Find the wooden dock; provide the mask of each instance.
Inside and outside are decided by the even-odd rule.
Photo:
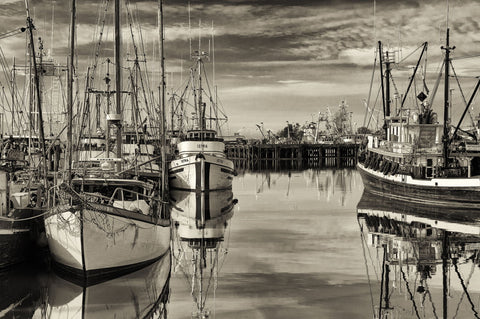
[[[357,155],[360,144],[347,143],[342,144],[263,144],[241,145],[237,144],[231,145],[226,145],[226,154],[228,158],[234,161],[236,169],[262,170],[267,169],[275,170],[290,169],[323,168],[332,167],[332,168],[355,167],[357,160]]]

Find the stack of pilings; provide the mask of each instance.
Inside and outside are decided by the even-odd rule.
[[[237,169],[261,170],[266,169],[278,170],[287,169],[326,168],[330,167],[334,168],[353,167],[356,165],[359,144],[349,143],[342,143],[338,144],[251,144],[246,145],[234,144],[226,145],[226,156],[233,161]]]

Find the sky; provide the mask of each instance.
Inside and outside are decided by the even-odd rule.
[[[480,58],[463,58],[480,54],[480,2],[475,0],[409,0],[403,1],[375,0],[306,0],[290,1],[216,0],[190,1],[190,28],[188,1],[178,0],[164,0],[165,57],[168,91],[178,90],[188,75],[190,47],[210,52],[210,61],[206,63],[212,85],[216,86],[218,97],[229,120],[227,134],[238,132],[249,135],[259,134],[256,124],[263,123],[265,130],[277,131],[289,123],[316,121],[319,112],[335,111],[343,99],[348,105],[356,127],[364,126],[365,103],[368,99],[377,42],[381,40],[384,47],[396,51],[401,63],[392,70],[399,95],[405,91],[409,77],[420,53],[418,49],[424,42],[428,42],[426,83],[431,89],[434,85],[441,59],[448,17],[452,45],[457,46],[452,54],[463,92],[454,85],[452,94],[458,105],[452,116],[458,118],[464,107],[462,95],[468,100],[480,71]],[[38,36],[43,37],[45,47],[56,61],[66,64],[68,47],[69,0],[30,0],[30,8]],[[137,32],[135,40],[138,45],[142,41],[152,78],[152,90],[158,87],[159,77],[157,15],[157,1],[130,0],[128,6],[142,30],[142,39]],[[98,16],[104,10],[103,1],[83,0],[77,3],[77,35],[78,75],[85,74],[87,65],[91,64],[95,54],[94,47],[99,35]],[[0,5],[0,35],[25,25],[25,0],[1,0]],[[25,58],[25,35],[17,35],[0,39],[0,46],[7,60]],[[111,15],[108,15],[102,54],[113,56]],[[377,68],[369,106],[378,110],[382,107],[376,99],[379,73]],[[123,38],[129,37],[128,24],[123,24]],[[441,102],[443,94],[440,87],[437,102]],[[131,44],[127,51],[132,54]]]

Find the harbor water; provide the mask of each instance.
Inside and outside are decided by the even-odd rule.
[[[480,283],[477,251],[480,247],[476,223],[454,218],[444,218],[445,211],[438,208],[423,213],[423,208],[408,209],[381,196],[365,195],[361,178],[356,169],[309,169],[304,171],[260,172],[245,172],[234,178],[233,193],[225,196],[210,194],[210,210],[217,204],[223,212],[223,201],[237,200],[232,212],[215,226],[222,238],[215,249],[196,250],[196,243],[179,240],[182,222],[173,222],[171,252],[155,263],[134,273],[86,287],[70,282],[45,266],[20,266],[1,274],[0,317],[13,318],[293,318],[379,318],[442,318],[446,309],[448,318],[475,318],[480,305]],[[453,259],[446,261],[446,276],[442,277],[441,230],[449,229]],[[447,278],[448,290],[444,290],[442,278]],[[448,309],[442,305],[446,294]],[[188,203],[199,201],[198,196]],[[199,255],[199,263],[194,262]]]

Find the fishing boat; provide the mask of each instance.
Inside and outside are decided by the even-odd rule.
[[[233,208],[237,202],[231,190],[208,192],[195,192],[174,190],[170,192],[171,212],[172,220],[174,221],[172,251],[174,260],[172,272],[186,277],[191,288],[195,308],[192,314],[192,318],[208,318],[211,313],[207,306],[207,299],[212,295],[212,286],[214,299],[218,283],[219,270],[224,260],[228,250],[228,238],[225,243],[225,232],[234,213]]]
[[[103,157],[99,156],[86,160],[75,156],[72,137],[73,109],[72,87],[69,85],[69,123],[67,135],[68,139],[68,160],[64,178],[48,191],[49,214],[45,218],[45,227],[49,246],[55,268],[73,278],[79,278],[85,282],[95,281],[99,278],[115,277],[148,265],[159,259],[168,251],[170,242],[170,224],[165,205],[165,188],[161,186],[163,179],[159,173],[143,175],[134,167],[127,165],[123,159],[124,149],[122,142],[125,136],[123,132],[124,122],[122,118],[122,92],[120,48],[120,0],[115,0],[115,39],[116,107],[114,113],[107,113]],[[71,39],[75,39],[75,0],[72,3]],[[111,157],[110,131],[116,126],[113,153],[115,157]],[[71,41],[71,54],[69,63],[70,77],[73,73],[73,56],[74,46]],[[85,155],[86,150],[79,148],[80,155]]]
[[[35,52],[35,45],[33,39],[33,23],[29,13],[28,2],[26,0],[27,24],[30,54],[30,62],[33,67],[33,79],[35,84],[36,94],[29,90],[33,102],[33,96],[36,96],[36,105],[30,104],[31,110],[35,109],[38,113],[38,122],[33,118],[31,111],[28,123],[29,135],[13,135],[14,130],[21,131],[25,128],[19,119],[15,120],[16,112],[23,113],[19,107],[15,112],[12,106],[11,125],[12,134],[1,141],[0,170],[0,268],[6,268],[25,261],[40,257],[45,251],[44,231],[43,222],[45,185],[48,175],[48,168],[55,166],[47,164],[46,141],[43,130],[43,124],[33,127],[33,123],[41,123],[42,113],[40,96],[38,64],[38,58]],[[15,81],[12,77],[12,94],[16,86]],[[33,131],[38,131],[40,136],[35,138]],[[50,140],[51,149],[53,149],[54,141]],[[16,98],[13,93],[12,98],[12,105]],[[52,160],[52,164],[56,161]]]
[[[454,48],[450,45],[449,30],[447,28],[446,45],[442,48],[445,52],[443,63],[444,77],[444,88],[443,123],[439,123],[437,115],[433,110],[433,100],[443,72],[440,72],[435,89],[430,94],[427,88],[416,96],[418,106],[407,107],[406,102],[421,61],[427,49],[427,43],[424,43],[420,56],[405,92],[401,100],[397,102],[400,106],[397,112],[393,111],[390,83],[392,82],[392,67],[395,61],[393,52],[384,51],[380,41],[378,50],[380,58],[381,78],[385,122],[383,136],[369,136],[365,147],[361,153],[357,167],[362,177],[365,187],[379,192],[391,198],[407,198],[430,203],[439,203],[454,202],[466,205],[480,205],[480,149],[475,139],[460,138],[460,126],[471,105],[480,84],[480,80],[476,85],[456,128],[449,124],[452,111],[452,104],[449,82],[451,75],[451,53]]]
[[[31,184],[24,185],[18,180],[13,181],[22,171],[15,171],[24,165],[14,165],[19,161],[8,159],[0,159],[0,265],[0,269],[8,267],[25,261],[41,254],[35,254],[39,252],[42,245],[42,236],[44,233],[43,222],[41,218],[43,211],[41,204],[41,198],[43,195],[43,188],[31,181]]]
[[[365,190],[357,207],[357,217],[360,228],[365,266],[368,279],[371,302],[371,311],[374,318],[436,317],[449,318],[453,317],[464,318],[473,317],[477,314],[473,300],[479,295],[474,280],[478,275],[475,271],[480,263],[480,223],[476,209],[456,206],[430,206],[409,201],[385,201],[382,195]],[[374,279],[374,273],[381,274],[381,278]]]
[[[203,191],[222,190],[231,189],[233,177],[235,173],[233,161],[229,160],[225,154],[225,144],[222,138],[217,137],[219,127],[218,122],[218,107],[213,98],[208,99],[212,104],[210,108],[210,114],[207,118],[207,106],[203,99],[202,78],[206,77],[204,64],[204,60],[208,55],[204,52],[196,51],[193,57],[196,62],[193,68],[190,87],[195,89],[194,95],[196,98],[193,103],[195,107],[195,117],[193,121],[193,128],[187,131],[183,138],[177,145],[177,156],[169,165],[169,186],[173,189]],[[185,103],[181,97],[179,104]]]

